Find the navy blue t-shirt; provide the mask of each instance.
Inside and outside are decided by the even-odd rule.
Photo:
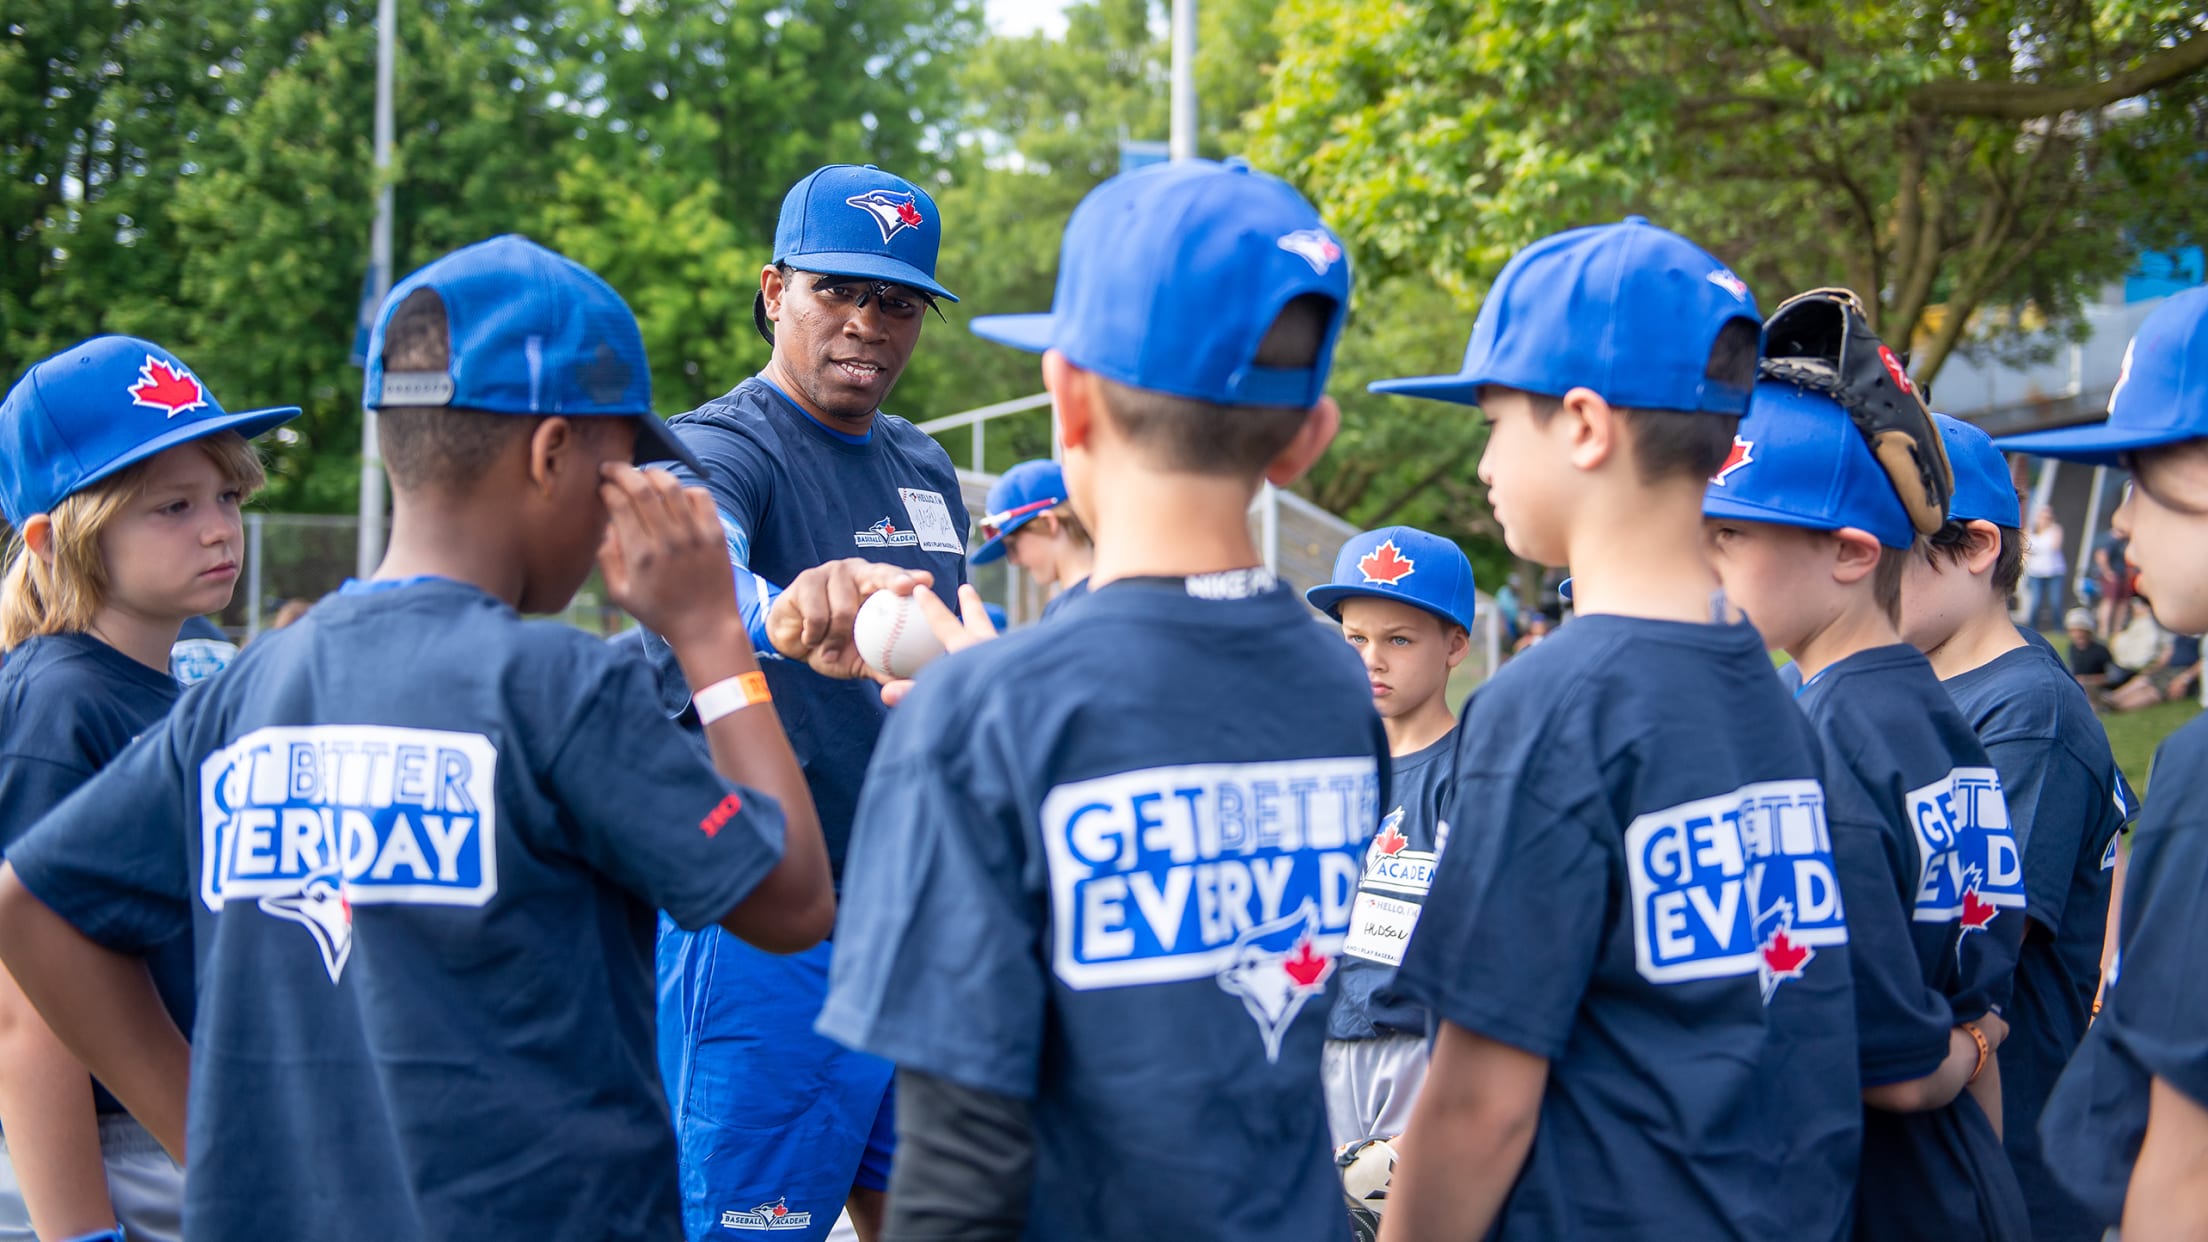
[[[1087,596],[1089,592],[1089,580],[1085,577],[1064,588],[1044,605],[1040,619],[1044,621],[1052,620],[1065,609],[1077,601]]]
[[[2208,871],[2208,717],[2198,717],[2178,730],[2156,752],[2146,805],[2132,834],[2131,854],[2121,910],[2118,956],[2112,966],[2102,1007],[2047,1102],[2039,1130],[2046,1166],[2085,1207],[2095,1222],[2114,1226],[2119,1220],[2148,1119],[2151,1081],[2159,1076],[2201,1108],[2208,1108],[2208,976],[2200,962],[2208,946]]]
[[[187,1236],[193,1239],[603,1238],[680,1236],[674,1134],[655,1068],[652,951],[656,906],[693,928],[723,918],[780,859],[782,816],[775,802],[717,777],[659,709],[648,669],[574,628],[522,618],[477,588],[434,578],[332,595],[295,625],[258,639],[225,674],[192,688],[171,713],[17,843],[9,857],[27,888],[96,942],[133,953],[193,931],[200,984],[188,1112]]]
[[[2002,781],[2013,833],[2022,852],[2029,922],[2016,969],[2011,1003],[2005,1013],[2012,1031],[1999,1050],[2004,1120],[2004,1146],[2017,1173],[2038,1242],[2099,1238],[2101,1227],[2047,1175],[2036,1128],[2049,1091],[2086,1031],[2099,978],[2117,837],[2130,810],[2104,730],[2074,678],[2051,652],[2027,645],[1943,683],[1985,747]]]
[[[1429,1026],[1425,1010],[1386,991],[1423,905],[1447,831],[1440,814],[1440,804],[1454,770],[1455,728],[1434,743],[1391,762],[1393,807],[1384,815],[1365,856],[1351,930],[1339,970],[1339,994],[1330,1012],[1328,1037],[1339,1040],[1372,1039],[1384,1031],[1425,1036]]]
[[[816,422],[764,377],[754,376],[723,396],[669,422],[710,471],[702,482],[677,468],[678,477],[708,489],[719,511],[747,610],[757,605],[752,575],[778,591],[804,571],[834,560],[855,557],[932,572],[935,592],[955,613],[958,587],[966,581],[968,517],[954,468],[943,448],[904,419],[877,413],[869,436],[859,443]],[[876,684],[869,679],[835,680],[777,656],[761,642],[761,663],[782,723],[814,798],[833,874],[840,878],[861,782],[886,713]],[[681,713],[690,695],[669,645],[654,637],[646,645],[659,671],[663,699],[670,713]]]
[[[1451,1024],[1549,1060],[1549,1076],[1532,1149],[1493,1231],[1499,1239],[1759,1239],[1839,1236],[1847,1214],[1860,1124],[1848,966],[1849,920],[1833,870],[1814,736],[1779,684],[1754,627],[1584,615],[1509,663],[1466,704],[1444,816],[1452,828],[1395,987]]]
[[[169,711],[181,690],[172,676],[146,666],[87,633],[33,637],[11,651],[0,676],[0,849],[9,850],[35,823]],[[192,1027],[192,944],[181,934],[148,950],[146,960],[165,1005],[181,1031]],[[101,1114],[122,1113],[123,1108],[105,1088],[94,1082],[95,1105]]]
[[[1863,1083],[1870,1086],[1912,1080],[1931,1073],[1946,1058],[1952,1026],[2007,1007],[2026,901],[2024,869],[1997,774],[1974,733],[1919,651],[1898,643],[1858,652],[1827,667],[1805,684],[1796,697],[1825,744],[1833,842],[1849,907]],[[2021,1193],[1989,1119],[1966,1091],[1941,1109],[1903,1114],[1867,1108],[1854,1236],[1867,1240],[1918,1236],[2023,1239]]]
[[[1259,573],[1119,582],[1098,590],[1063,618],[951,656],[928,670],[886,728],[862,801],[821,1033],[908,1068],[1032,1102],[1037,1164],[1026,1237],[1039,1240],[1144,1239],[1183,1233],[1223,1242],[1336,1242],[1346,1231],[1339,1180],[1332,1168],[1319,1072],[1326,1017],[1363,854],[1386,789],[1387,743],[1361,666],[1346,645],[1310,622],[1303,602]]]

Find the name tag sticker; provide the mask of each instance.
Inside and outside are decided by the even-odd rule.
[[[1343,948],[1348,955],[1392,966],[1400,966],[1405,948],[1422,911],[1419,904],[1364,891],[1356,897],[1351,916],[1351,930]]]
[[[965,548],[952,521],[946,502],[940,493],[924,489],[900,488],[899,493],[905,505],[912,529],[919,536],[919,545],[923,550],[964,554]]]

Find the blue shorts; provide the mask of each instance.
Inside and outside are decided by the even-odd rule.
[[[768,1230],[781,1242],[809,1242],[827,1237],[853,1187],[886,1190],[894,1141],[891,1063],[830,1041],[812,1030],[825,999],[831,944],[786,957],[760,951],[718,928],[687,934],[662,916],[657,948],[659,1060],[677,1131],[685,1231],[688,1242],[728,1242]]]

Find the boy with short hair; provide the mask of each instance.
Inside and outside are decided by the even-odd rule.
[[[833,918],[825,852],[801,774],[759,687],[716,521],[705,497],[627,463],[683,455],[652,411],[641,337],[619,295],[577,264],[511,235],[462,249],[409,276],[386,300],[371,340],[365,404],[377,410],[396,499],[391,544],[375,580],[348,583],[292,627],[264,636],[15,844],[0,875],[0,957],[65,1041],[188,1167],[186,1238],[673,1238],[680,1230],[674,1136],[653,1060],[653,910],[790,953],[820,940]],[[659,711],[648,669],[581,631],[516,615],[561,609],[590,571],[595,551],[612,598],[670,640],[697,695],[717,773]],[[198,1006],[191,1047],[161,1009],[143,966],[125,956],[188,930],[198,943]]]
[[[2208,998],[2200,963],[2208,947],[2208,832],[2208,803],[2200,784],[2208,762],[2208,718],[2196,718],[2167,739],[2156,754],[2150,793],[2133,839],[2122,901],[2119,965],[2111,965],[2104,1004],[2048,1100],[2039,1133],[2047,1167],[2100,1224],[2118,1225],[2126,1239],[2208,1237],[2208,1027]],[[2193,289],[2171,296],[2144,320],[2128,352],[2106,423],[2008,438],[1999,447],[2095,465],[2120,465],[2131,471],[2135,485],[2111,525],[2124,537],[2158,620],[2181,633],[2208,631],[2208,290]]]
[[[1385,792],[1387,743],[1356,661],[1262,565],[1244,515],[1263,480],[1286,485],[1323,452],[1340,416],[1323,388],[1350,294],[1347,259],[1315,213],[1286,183],[1245,168],[1192,159],[1120,175],[1089,194],[1068,223],[1052,313],[977,319],[979,334],[1037,352],[1058,414],[1071,500],[1097,538],[1092,594],[1063,616],[932,664],[891,715],[862,795],[823,1033],[898,1063],[898,1154],[889,1201],[888,1238],[1146,1239],[1178,1230],[1252,1242],[1332,1242],[1345,1227],[1319,1084],[1326,1011],[1362,856]]]
[[[1427,1016],[1422,1009],[1380,992],[1391,979],[1420,913],[1447,830],[1440,817],[1440,799],[1453,771],[1455,718],[1446,701],[1449,676],[1468,656],[1476,596],[1472,567],[1460,547],[1446,538],[1407,526],[1390,526],[1351,537],[1337,555],[1332,581],[1309,589],[1306,600],[1341,623],[1343,638],[1362,660],[1389,741],[1394,802],[1367,851],[1330,1017],[1323,1069],[1330,1132],[1338,1150],[1367,1139],[1392,1139],[1403,1133],[1425,1069]]]
[[[1466,704],[1444,814],[1453,827],[1395,986],[1439,1019],[1431,1061],[1398,1159],[1382,1236],[1389,1239],[1708,1238],[1832,1237],[1846,1208],[1858,1122],[1852,1079],[1802,1072],[1823,1042],[1852,1050],[1845,917],[1832,886],[1814,739],[1778,684],[1756,631],[1719,615],[1699,533],[1702,484],[1723,463],[1755,373],[1759,320],[1745,284],[1692,242],[1638,219],[1552,235],[1514,256],[1481,306],[1460,374],[1383,382],[1374,389],[1481,407],[1492,427],[1478,470],[1513,554],[1572,571],[1576,620],[1509,663]]]
[[[2074,607],[2065,616],[2065,627],[2069,645],[2068,668],[2079,687],[2090,693],[2098,690],[2104,685],[2113,666],[2113,658],[2107,646],[2101,642],[2094,629],[2094,617],[2088,609]]]
[[[2085,1033],[2097,991],[2118,835],[2128,806],[2106,736],[2075,679],[2049,649],[2020,635],[2008,611],[2024,556],[2021,506],[2006,459],[1982,430],[1956,419],[1936,415],[1957,482],[1948,520],[1909,563],[1902,585],[1902,635],[1923,653],[1985,748],[2001,780],[2012,832],[2022,853],[2027,925],[2005,1018],[2012,1032],[1998,1050],[2004,1142],[2038,1242],[2098,1239],[2102,1227],[2050,1176],[2038,1139],[2037,1125],[2048,1094]]]
[[[1088,580],[1094,560],[1094,543],[1068,500],[1062,467],[1055,460],[1041,459],[1014,464],[991,488],[986,499],[989,512],[978,524],[985,541],[970,560],[977,567],[1004,558],[1046,588],[1056,588],[1041,614],[1045,621],[1088,593]]]
[[[2014,1176],[2000,1148],[1998,1047],[2026,896],[1998,776],[1980,744],[1920,653],[1902,643],[1897,629],[1903,575],[1919,536],[1891,480],[1840,401],[1789,382],[1760,382],[1726,465],[1710,480],[1704,505],[1711,558],[1728,594],[1773,648],[1786,651],[1803,681],[1796,699],[1824,743],[1828,823],[1849,923],[1865,1121],[1854,1230],[1860,1240],[1931,1236],[2019,1240],[2029,1237]],[[1819,1072],[1847,1078],[1856,1065],[1827,1064]]]

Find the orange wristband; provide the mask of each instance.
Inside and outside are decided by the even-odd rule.
[[[692,698],[702,727],[752,705],[772,701],[763,672],[755,670],[714,683],[697,692]]]
[[[1980,1029],[1975,1023],[1966,1021],[1958,1024],[1960,1028],[1968,1033],[1976,1043],[1978,1056],[1976,1064],[1965,1085],[1975,1083],[1985,1068],[1991,1056],[1990,1043]]]

